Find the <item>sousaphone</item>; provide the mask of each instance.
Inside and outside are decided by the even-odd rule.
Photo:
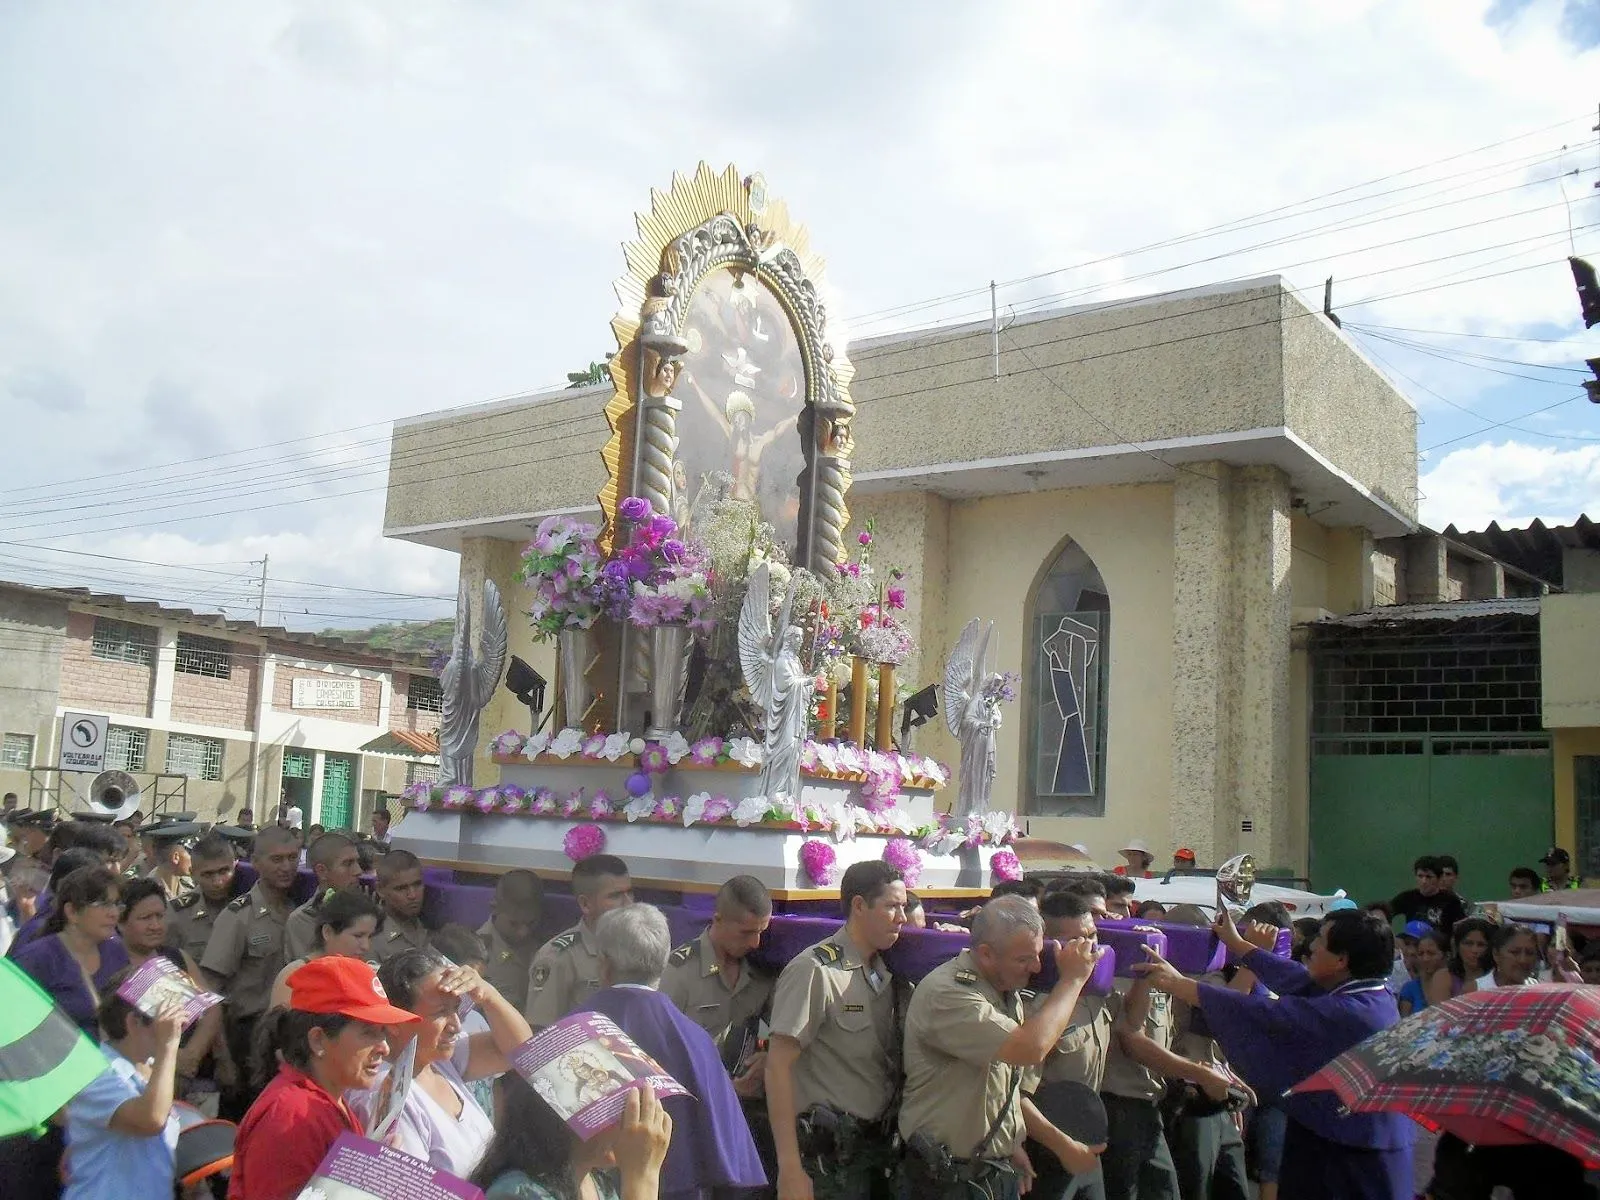
[[[1224,862],[1216,871],[1217,905],[1219,913],[1224,909],[1242,909],[1248,907],[1256,876],[1253,856],[1249,854],[1240,854]]]
[[[128,773],[116,770],[108,770],[96,776],[89,787],[88,804],[93,811],[107,815],[113,821],[125,819],[139,809],[141,792],[138,782]]]

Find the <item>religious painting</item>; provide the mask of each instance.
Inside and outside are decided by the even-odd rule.
[[[800,541],[801,484],[807,463],[800,427],[807,397],[804,357],[793,325],[776,294],[756,274],[736,268],[713,270],[699,283],[690,301],[681,335],[686,345],[672,394],[682,405],[676,419],[677,449],[673,464],[672,516],[687,524],[710,477],[718,472],[731,477],[734,497],[755,503],[793,555]]]

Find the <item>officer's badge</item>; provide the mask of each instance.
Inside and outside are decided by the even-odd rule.
[[[971,985],[976,983],[978,978],[977,974],[971,970],[961,969],[955,972],[954,976],[955,982],[965,985]]]
[[[547,983],[551,973],[550,968],[544,965],[541,965],[534,968],[531,980],[531,985],[535,988],[542,988]]]

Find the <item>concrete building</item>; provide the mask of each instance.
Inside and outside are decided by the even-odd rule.
[[[393,654],[333,638],[291,632],[83,590],[0,585],[0,789],[18,792],[24,805],[75,808],[92,775],[56,771],[63,716],[69,712],[108,716],[107,766],[134,774],[149,795],[145,807],[187,808],[207,819],[230,819],[243,807],[253,807],[258,822],[272,819],[281,795],[304,809],[306,822],[336,827],[363,827],[376,802],[437,771],[438,685],[421,656]]]
[[[1024,695],[1002,725],[996,802],[1018,812],[1034,835],[1087,844],[1105,862],[1132,836],[1194,848],[1204,863],[1244,850],[1303,875],[1309,859],[1308,656],[1295,624],[1396,600],[1414,569],[1420,581],[1449,568],[1444,558],[1413,564],[1400,541],[1416,534],[1415,410],[1337,329],[1271,278],[1120,303],[1034,314],[1009,327],[995,359],[988,324],[907,333],[853,344],[854,452],[851,521],[875,520],[877,559],[907,571],[908,619],[923,649],[901,674],[919,685],[934,680],[963,623],[975,615],[996,621],[1002,669],[1021,673]],[[463,580],[496,579],[511,610],[527,607],[513,568],[531,528],[549,513],[597,514],[609,387],[521,397],[412,419],[395,427],[385,534],[460,552]],[[1064,724],[1051,699],[1052,671],[1075,669],[1085,718],[1076,789],[1063,787]],[[513,619],[511,650],[553,678],[553,653]],[[485,731],[525,726],[527,715],[502,694],[484,717]],[[952,761],[955,747],[931,724],[918,747]]]

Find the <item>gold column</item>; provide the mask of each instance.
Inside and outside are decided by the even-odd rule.
[[[875,741],[875,748],[881,752],[887,752],[893,748],[893,726],[895,707],[895,665],[883,662],[879,667]]]
[[[865,746],[866,739],[867,683],[867,662],[859,656],[854,656],[852,660],[851,691],[851,710],[849,728],[849,741],[858,746]]]

